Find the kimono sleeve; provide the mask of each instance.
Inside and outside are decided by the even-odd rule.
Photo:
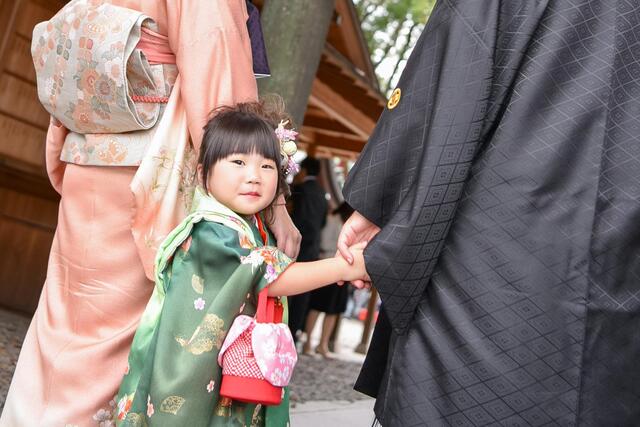
[[[171,48],[175,54],[177,66],[183,82],[181,92],[185,105],[189,130],[195,148],[199,149],[203,132],[203,128],[211,111],[220,105],[230,105],[243,101],[253,101],[257,99],[257,86],[253,71],[251,44],[246,23],[248,18],[245,0],[166,0],[168,37]]]
[[[406,65],[393,97],[397,102],[389,102],[363,152],[350,173],[343,192],[346,200],[352,207],[382,229],[365,251],[366,264],[374,285],[379,291],[393,327],[398,331],[406,330],[433,271],[456,212],[475,158],[494,132],[505,104],[512,95],[511,88],[523,56],[530,42],[529,34],[533,32],[546,2],[483,0],[447,0],[438,2]]]
[[[45,149],[46,169],[53,188],[60,194],[62,190],[62,183],[66,166],[65,162],[60,160],[60,156],[68,130],[58,121],[55,118],[51,117],[46,138]]]

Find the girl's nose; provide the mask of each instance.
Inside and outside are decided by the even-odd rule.
[[[260,180],[259,167],[252,167],[248,168],[247,175],[247,181],[251,183],[258,183]]]

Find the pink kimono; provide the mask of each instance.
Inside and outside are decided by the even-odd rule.
[[[149,147],[139,167],[115,165],[109,166],[66,163],[59,161],[68,130],[52,122],[47,137],[47,167],[52,184],[61,195],[58,224],[50,255],[47,277],[36,312],[26,337],[0,421],[1,427],[32,426],[111,426],[112,402],[126,368],[126,361],[132,338],[153,287],[151,280],[153,256],[157,244],[181,219],[180,192],[165,192],[160,199],[152,197],[155,189],[176,179],[166,167],[167,151],[163,146]],[[165,113],[173,122],[161,124],[158,130],[172,144],[176,143],[185,154],[189,135],[195,148],[199,147],[209,112],[216,106],[257,99],[257,88],[253,74],[250,42],[246,27],[247,14],[245,0],[111,0],[113,4],[139,10],[155,19],[175,55],[179,76]]]

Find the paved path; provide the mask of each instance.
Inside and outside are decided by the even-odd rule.
[[[374,422],[373,409],[374,399],[367,399],[355,402],[335,401],[330,401],[310,402],[298,405],[291,409],[291,427],[364,427],[368,427],[372,426]]]

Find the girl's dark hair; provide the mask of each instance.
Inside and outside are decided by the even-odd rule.
[[[202,184],[205,190],[209,192],[207,180],[215,164],[220,160],[234,154],[248,154],[255,153],[273,161],[277,164],[278,178],[278,184],[275,197],[271,204],[265,209],[268,222],[272,220],[272,211],[275,200],[282,194],[289,196],[289,189],[284,172],[281,166],[280,143],[275,133],[275,129],[280,121],[289,118],[284,115],[283,103],[280,98],[273,98],[272,102],[263,101],[237,104],[233,107],[225,106],[217,108],[211,112],[209,121],[205,126],[198,162],[202,167]]]

